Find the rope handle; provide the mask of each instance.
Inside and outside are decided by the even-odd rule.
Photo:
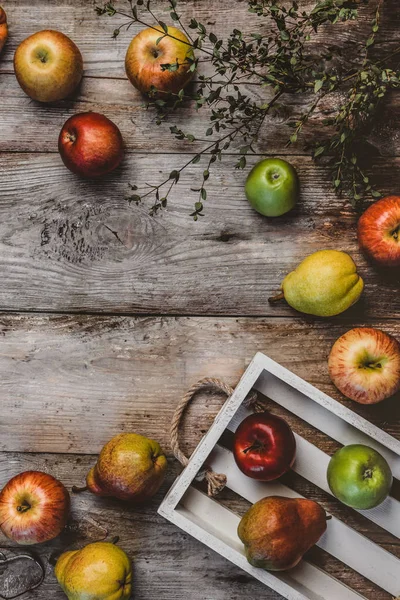
[[[180,447],[179,440],[179,432],[181,421],[187,407],[198,392],[202,390],[209,389],[224,393],[228,398],[233,394],[234,389],[220,379],[212,378],[204,378],[192,386],[182,398],[175,409],[170,430],[171,446],[174,454],[178,461],[185,467],[189,464],[189,459],[183,452]],[[213,498],[225,488],[227,481],[226,475],[213,472],[210,467],[206,466],[201,472],[198,477],[202,479],[206,479],[208,486],[208,495]],[[248,406],[258,412],[265,411],[265,406],[258,402],[257,392],[252,392],[248,397],[246,401]]]

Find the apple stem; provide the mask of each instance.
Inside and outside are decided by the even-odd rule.
[[[114,545],[118,544],[118,543],[120,539],[120,537],[119,536],[115,536],[111,541],[112,544]]]
[[[72,492],[75,494],[81,493],[87,491],[88,489],[88,487],[87,486],[81,487],[73,486],[72,488]]]
[[[274,296],[268,298],[268,302],[272,304],[273,303],[277,302],[285,298],[284,293],[282,292]]]
[[[27,512],[31,507],[28,503],[24,503],[24,504],[18,506],[17,509],[18,512],[23,513]]]
[[[326,517],[326,521],[329,521],[333,518],[332,515],[327,515]]]
[[[255,440],[252,444],[252,445],[243,450],[243,453],[246,454],[249,452],[254,451],[261,450],[265,448],[265,445],[261,442],[259,440]]]

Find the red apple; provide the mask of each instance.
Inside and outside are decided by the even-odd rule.
[[[41,543],[49,541],[59,535],[66,525],[70,508],[70,498],[68,492],[61,482],[50,475],[42,472],[28,471],[16,476],[9,481],[0,493],[0,529],[10,539],[19,544],[26,545]]]
[[[58,101],[66,98],[76,89],[82,79],[83,71],[83,63],[82,56],[78,48],[72,40],[61,32],[50,30],[45,30],[34,34],[23,41],[16,50],[14,58],[14,68],[18,82],[27,95],[33,99],[44,103]]]
[[[379,265],[385,267],[400,267],[400,196],[389,196],[372,204],[363,214],[360,218],[358,224],[358,237],[359,245],[366,255]]]
[[[142,93],[149,93],[153,87],[162,93],[177,93],[187,85],[193,77],[193,73],[190,69],[194,56],[190,41],[184,33],[175,27],[168,27],[168,35],[160,26],[153,28],[147,28],[134,37],[127,51],[125,63],[127,76],[133,85]],[[174,71],[161,69],[164,64],[178,65]]]
[[[361,404],[375,404],[395,394],[400,388],[400,345],[394,337],[374,328],[356,328],[347,332],[336,341],[331,350],[328,363],[330,376],[337,388],[347,397]]]
[[[124,156],[123,140],[120,130],[113,122],[103,115],[95,112],[88,112],[75,115],[66,121],[60,133],[58,146],[62,160],[69,170],[83,177],[90,178],[97,178],[108,174],[119,166]]]
[[[233,451],[236,462],[240,470],[247,476],[263,481],[271,481],[277,479],[289,470],[294,463],[296,450],[296,444],[294,435],[288,424],[282,418],[266,412],[253,414],[244,419],[235,433]]]
[[[8,37],[8,30],[7,17],[5,12],[3,8],[0,5],[0,55],[6,42]]]

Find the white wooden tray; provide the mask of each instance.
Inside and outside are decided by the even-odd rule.
[[[193,454],[188,465],[169,491],[158,511],[161,515],[289,600],[359,600],[365,598],[319,568],[304,560],[295,569],[282,573],[273,573],[252,567],[245,558],[243,546],[236,533],[240,517],[191,485],[206,462],[215,472],[227,474],[227,487],[251,503],[269,495],[300,497],[297,493],[279,482],[265,483],[248,478],[238,469],[231,452],[217,443],[225,430],[235,431],[239,423],[250,413],[243,403],[250,390],[255,389],[343,445],[351,443],[363,443],[377,449],[388,460],[395,478],[400,479],[400,442],[317,389],[263,354],[258,353],[249,366],[232,395],[227,401]],[[400,560],[334,516],[328,523],[327,531],[317,545],[395,597],[400,596]],[[329,456],[312,444],[296,434],[297,454],[293,470],[326,492],[331,493],[325,479]],[[383,504],[373,510],[361,511],[364,516],[396,536],[400,538],[400,502],[390,496]]]

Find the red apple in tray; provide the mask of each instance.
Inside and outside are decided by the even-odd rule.
[[[400,345],[394,337],[374,328],[356,328],[347,332],[336,341],[331,350],[328,363],[330,376],[337,388],[347,397],[361,404],[374,404],[392,396],[400,389]]]
[[[5,536],[21,545],[28,545],[46,542],[58,536],[66,525],[70,508],[70,498],[68,492],[62,483],[50,475],[42,472],[28,471],[16,476],[9,481],[0,493],[0,527]]]
[[[263,481],[271,481],[280,477],[288,471],[294,463],[296,450],[296,444],[294,434],[285,420],[268,412],[253,414],[244,419],[235,433],[233,451],[236,462],[240,470],[246,475],[252,478]]]
[[[67,168],[76,174],[86,178],[99,178],[111,172],[119,166],[124,156],[124,151],[122,135],[118,127],[104,115],[93,112],[75,114],[64,124],[59,137],[59,151],[62,159]]]
[[[361,248],[367,256],[380,266],[385,267],[400,267],[400,196],[389,196],[372,204],[363,214],[360,218],[358,224],[358,240]]]

